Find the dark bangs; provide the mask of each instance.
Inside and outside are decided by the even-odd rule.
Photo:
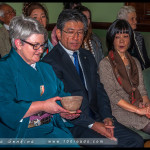
[[[121,21],[119,22],[118,22],[114,28],[114,35],[119,34],[117,33],[122,33],[120,34],[124,33],[129,34],[129,29],[130,31],[129,27],[130,28],[128,24],[126,22],[122,21]]]

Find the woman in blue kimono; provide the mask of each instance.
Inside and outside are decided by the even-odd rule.
[[[73,139],[71,134],[67,127],[73,125],[68,122],[64,123],[62,118],[69,119],[74,119],[80,116],[80,110],[77,111],[77,114],[70,114],[66,109],[62,108],[60,102],[63,96],[71,95],[63,91],[64,87],[63,83],[57,78],[51,66],[43,62],[38,62],[46,44],[45,41],[47,42],[48,34],[45,28],[36,20],[29,17],[17,16],[11,20],[10,27],[10,37],[12,45],[12,48],[9,54],[4,57],[0,61],[0,138],[11,138],[15,139],[38,138],[39,140],[36,144],[28,145],[35,147],[41,146],[54,147],[80,147],[75,143],[70,145],[65,143],[59,144],[55,144],[49,143],[47,139],[57,139],[61,138]],[[9,141],[8,146],[28,146],[25,144],[16,145],[10,142]]]

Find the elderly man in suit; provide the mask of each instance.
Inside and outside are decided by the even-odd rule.
[[[2,57],[6,54],[8,54],[11,48],[11,42],[10,42],[8,30],[9,30],[9,24],[11,20],[15,15],[16,17],[16,12],[10,5],[6,4],[1,4],[0,7],[0,20],[3,25],[0,29],[0,56]]]
[[[99,77],[97,73],[97,67],[96,62],[91,52],[87,50],[81,48],[81,46],[85,33],[87,29],[87,18],[79,10],[63,10],[60,14],[57,21],[57,28],[56,33],[59,40],[59,43],[44,57],[42,61],[49,63],[53,68],[55,72],[59,79],[63,81],[65,90],[69,92],[73,95],[82,95],[84,98],[81,107],[82,113],[78,119],[70,120],[64,120],[73,124],[75,126],[69,128],[75,138],[96,138],[100,139],[103,138],[108,141],[101,144],[80,144],[86,147],[143,147],[143,139],[136,133],[125,127],[119,123],[117,121],[112,115],[110,106],[110,102],[102,84],[100,82]],[[117,142],[110,144],[112,140]]]

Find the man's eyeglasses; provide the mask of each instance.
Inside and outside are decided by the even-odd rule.
[[[33,44],[21,39],[20,38],[21,41],[26,43],[34,47],[33,48],[34,50],[38,50],[41,46],[42,49],[44,49],[48,47],[48,43],[46,41],[44,44],[40,45],[39,43],[37,44]]]
[[[13,13],[16,14],[16,10],[12,9],[11,11],[6,11],[5,14],[6,16],[8,14],[9,15]]]
[[[80,30],[77,32],[72,31],[68,31],[62,30],[63,32],[67,33],[69,37],[74,37],[76,33],[79,37],[83,37],[85,34],[84,30]]]

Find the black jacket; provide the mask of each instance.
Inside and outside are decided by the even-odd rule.
[[[134,46],[132,50],[129,50],[129,52],[131,55],[132,56],[136,57],[139,61],[141,65],[142,69],[143,70],[149,67],[150,67],[150,59],[148,57],[147,51],[145,45],[144,39],[142,35],[141,34],[141,33],[135,31],[134,34]]]
[[[80,78],[72,61],[66,52],[60,45],[61,44],[57,44],[42,60],[43,61],[50,64],[53,68],[58,78],[63,81],[65,90],[66,92],[70,92],[73,95],[81,95],[84,97],[83,102],[81,106],[82,113],[81,113],[80,117],[71,121],[73,124],[80,125],[86,127],[90,124],[95,122],[95,120],[97,121],[101,121],[107,117],[112,118],[112,114],[110,105],[110,101],[105,91],[102,83],[100,83],[99,75],[97,73],[97,65],[95,60],[91,52],[81,48],[79,50],[79,55],[84,73],[86,80],[88,91],[88,93],[86,90],[80,79]]]

